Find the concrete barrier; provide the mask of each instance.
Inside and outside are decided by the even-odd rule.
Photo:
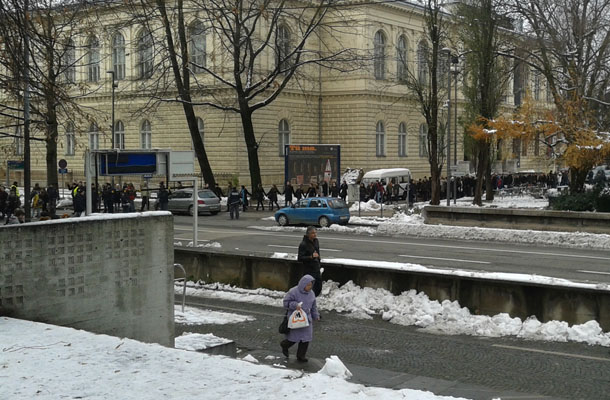
[[[173,275],[173,217],[165,211],[139,214],[114,214],[108,217],[73,218],[0,227],[0,315],[48,323],[171,346],[174,342]]]
[[[610,289],[581,288],[492,279],[465,277],[435,272],[407,271],[323,262],[324,271],[323,278],[343,284],[350,280],[362,287],[383,288],[397,295],[411,289],[425,293],[433,300],[456,300],[475,314],[494,315],[503,312],[522,319],[535,315],[540,321],[563,320],[573,325],[596,319],[605,331],[610,331]],[[265,288],[285,291],[296,284],[303,274],[302,263],[291,260],[232,254],[195,249],[175,248],[175,260],[185,267],[188,277],[197,280],[226,283],[245,288]]]
[[[574,231],[610,234],[610,213],[557,211],[546,210],[495,208],[428,206],[424,207],[423,211],[424,223],[429,224],[438,224],[495,228],[522,229],[528,229],[552,231]]]

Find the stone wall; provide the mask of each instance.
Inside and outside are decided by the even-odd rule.
[[[0,227],[0,315],[71,327],[88,331],[173,346],[174,340],[172,216],[165,211],[139,214],[118,214],[107,217],[90,217],[66,219]]]

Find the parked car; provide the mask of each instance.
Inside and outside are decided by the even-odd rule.
[[[333,224],[339,224],[343,225],[347,224],[350,218],[349,208],[345,202],[339,198],[325,197],[314,197],[310,198],[301,199],[290,207],[286,207],[279,210],[275,213],[275,220],[281,226],[301,224],[314,225],[318,225],[322,227],[327,227]]]
[[[169,197],[168,210],[174,213],[188,213],[189,215],[193,215],[193,194],[192,189],[179,189],[171,193]],[[200,214],[203,213],[217,214],[221,209],[220,200],[211,190],[205,189],[198,190],[198,210]]]

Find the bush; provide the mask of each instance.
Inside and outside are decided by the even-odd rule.
[[[551,209],[555,210],[574,211],[587,211],[610,212],[610,188],[606,188],[596,187],[594,190],[582,193],[570,194],[566,193],[554,198],[550,198],[549,204]]]
[[[597,198],[596,206],[596,210],[599,212],[610,212],[610,188],[605,188],[599,192],[599,194]]]

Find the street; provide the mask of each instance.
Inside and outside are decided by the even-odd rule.
[[[320,230],[318,234],[323,258],[342,258],[419,264],[450,270],[455,269],[542,275],[579,281],[610,283],[610,250],[564,248],[560,246],[528,245],[489,241],[472,241],[434,238],[373,236],[346,232],[335,232]],[[264,231],[253,227],[278,227],[275,221],[262,219],[274,215],[268,211],[262,212],[250,211],[242,214],[239,220],[229,220],[228,213],[222,212],[215,216],[200,215],[198,232],[199,244],[218,242],[222,247],[218,251],[263,255],[270,255],[276,252],[295,253],[304,232],[289,228],[278,231]],[[175,241],[185,244],[192,240],[192,219],[187,216],[176,215],[174,219]]]

